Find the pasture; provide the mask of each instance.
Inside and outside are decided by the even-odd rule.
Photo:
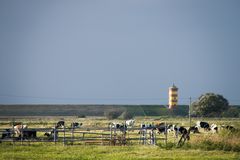
[[[21,143],[17,142],[4,142],[0,143],[0,158],[3,159],[75,159],[240,159],[240,132],[230,133],[227,131],[222,130],[217,134],[202,131],[198,134],[190,134],[191,139],[181,147],[176,147],[176,140],[170,132],[167,143],[166,145],[164,141],[158,140],[156,145],[143,145],[136,143],[129,143],[125,146],[95,145],[87,145],[83,143],[73,142],[75,143],[68,143],[64,146],[61,141],[57,143],[49,142],[25,142]],[[73,121],[84,123],[82,127],[106,127],[111,121],[119,122],[123,122],[123,120],[108,120],[103,117],[93,117],[81,118],[68,116],[68,117],[59,116],[53,117],[1,117],[0,128],[10,128],[11,126],[12,120],[26,124],[31,128],[46,128],[53,127],[58,120],[64,120],[68,127]],[[187,118],[177,118],[155,117],[135,117],[136,121],[135,126],[138,126],[142,123],[154,123],[165,122],[169,124],[175,124],[183,126],[189,126],[189,122]],[[240,128],[240,119],[213,119],[215,118],[207,119],[197,119],[192,119],[192,124],[198,120],[202,120],[220,125],[224,124],[227,125],[232,125],[236,128]],[[38,133],[38,137],[41,137],[43,133]]]

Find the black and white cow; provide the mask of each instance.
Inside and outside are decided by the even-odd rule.
[[[135,122],[135,120],[133,119],[129,119],[131,120],[126,120],[125,123],[127,127],[133,127]]]
[[[0,138],[4,139],[7,138],[11,138],[11,133],[12,133],[10,129],[5,129],[2,133],[2,137]]]
[[[44,136],[46,136],[50,138],[52,136],[52,132],[46,132],[45,131]]]
[[[14,129],[14,132],[16,136],[19,136],[21,133],[22,128],[23,130],[28,128],[28,126],[26,125],[17,124],[19,125],[15,125],[13,129]]]
[[[157,128],[152,124],[148,124],[142,123],[140,126],[141,129],[150,129]]]
[[[221,125],[222,128],[227,130],[231,131],[231,132],[236,130],[236,128],[230,125]]]
[[[200,133],[198,127],[196,126],[192,126],[189,128],[190,132],[195,133]]]
[[[109,124],[109,127],[116,129],[118,129],[122,132],[126,132],[127,128],[127,126],[125,125],[126,124],[113,122]]]
[[[174,128],[178,127],[174,124],[170,124],[168,125],[167,126],[167,133],[174,132],[175,132],[176,129]]]
[[[236,129],[232,126],[227,125],[226,128],[227,129],[231,131],[234,131]]]
[[[83,123],[74,122],[72,123],[71,124],[71,128],[75,128],[73,129],[78,128],[83,125],[81,124]]]
[[[218,133],[218,126],[216,124],[212,124],[210,127],[210,128],[213,134],[214,133]]]
[[[49,139],[47,140],[50,140],[54,138],[54,130],[53,130],[49,132],[47,132],[43,135],[45,136]],[[57,140],[58,136],[58,132],[56,129],[55,133],[55,137]]]
[[[209,131],[210,130],[210,126],[209,123],[200,121],[197,121],[196,125],[199,129],[202,128],[206,131]]]
[[[62,121],[58,121],[56,125],[56,128],[63,128],[65,124],[65,122],[61,120]]]
[[[187,134],[187,129],[185,127],[181,126],[179,127],[175,127],[174,129],[176,133],[177,131],[178,135],[179,133],[182,134]]]
[[[175,126],[174,128],[175,132],[175,135],[178,136],[179,134],[183,136],[188,140],[190,140],[190,135],[189,137],[188,131],[185,127],[181,126],[179,127]]]
[[[139,130],[138,134],[143,134],[144,135],[149,134],[149,136],[152,137],[150,135],[153,135],[154,134],[154,130],[156,130],[157,129],[155,125],[151,124],[149,124],[141,123],[140,128],[140,132]]]
[[[167,130],[169,127],[169,126],[164,123],[158,123],[160,124],[156,124],[156,126],[155,126],[158,131],[159,134],[163,133],[166,134]]]
[[[21,132],[21,133],[18,138],[19,140],[20,138],[27,139],[33,139],[37,138],[37,131],[35,130],[24,130],[22,131]]]

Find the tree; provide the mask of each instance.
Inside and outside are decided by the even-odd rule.
[[[197,101],[193,102],[192,106],[194,111],[197,116],[214,117],[218,117],[222,115],[222,113],[230,108],[227,98],[226,100],[222,95],[211,93],[207,93],[205,94],[200,96]]]

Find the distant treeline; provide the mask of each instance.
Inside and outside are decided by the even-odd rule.
[[[181,105],[177,106],[174,110],[169,110],[166,106],[160,105],[0,105],[0,116],[77,116],[81,117],[88,116],[104,116],[104,113],[108,111],[123,111],[121,112],[127,111],[131,112],[135,116],[188,116],[188,106],[186,105]],[[236,109],[240,112],[240,106],[231,106]]]

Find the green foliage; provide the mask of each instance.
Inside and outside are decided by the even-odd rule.
[[[235,107],[231,107],[221,115],[223,115],[223,117],[236,117],[234,118],[240,117],[240,108]]]
[[[229,109],[229,104],[227,99],[226,99],[221,95],[216,94],[212,93],[207,93],[205,94],[200,96],[197,101],[195,101],[192,105],[193,108],[196,115],[198,116],[213,117],[217,117],[221,116],[221,114],[225,111]]]
[[[86,118],[86,115],[82,114],[78,115],[78,118]]]
[[[122,113],[122,111],[116,110],[112,110],[110,111],[105,111],[104,114],[105,115],[107,119],[112,120],[113,119],[117,119]]]
[[[125,120],[131,119],[135,116],[134,115],[132,112],[128,111],[124,111],[121,115],[120,117]]]

